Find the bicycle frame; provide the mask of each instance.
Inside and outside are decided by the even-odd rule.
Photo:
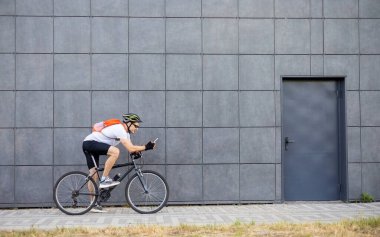
[[[133,160],[132,162],[128,162],[128,163],[114,165],[111,169],[112,170],[116,168],[119,168],[134,165],[130,169],[119,178],[119,181],[122,181],[128,174],[134,170],[138,171],[139,169]],[[96,172],[90,177],[93,177],[96,173],[100,181],[100,178],[99,171],[104,171],[104,168],[96,168]]]
[[[121,180],[125,179],[134,169],[138,175],[139,180],[141,183],[144,189],[144,191],[148,191],[147,190],[145,183],[144,183],[141,178],[142,176],[141,169],[137,167],[136,163],[135,162],[136,159],[133,159],[132,157],[132,162],[126,162],[128,163],[114,165],[111,169],[112,170],[116,168],[119,168],[133,165],[133,167],[132,167],[123,174],[118,180],[119,181],[123,181]],[[92,158],[95,165],[95,172],[90,176],[91,175],[87,176],[92,178],[95,174],[97,175],[99,180],[100,180],[99,170],[100,171],[104,171],[104,168],[101,168],[97,167],[96,163],[93,157]],[[117,186],[113,186],[113,187],[108,188],[109,193],[110,192]],[[99,197],[100,193],[99,193],[94,195]],[[81,188],[88,183],[86,182]],[[89,195],[93,195],[95,194],[87,194]]]

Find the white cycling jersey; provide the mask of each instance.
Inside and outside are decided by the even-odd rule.
[[[95,141],[108,144],[112,146],[116,146],[121,142],[115,139],[118,138],[125,138],[130,139],[130,134],[127,132],[122,124],[117,124],[105,128],[100,132],[93,132],[84,139],[84,141]]]

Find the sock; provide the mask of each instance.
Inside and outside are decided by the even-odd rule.
[[[107,178],[104,176],[101,177],[101,182],[105,180]]]

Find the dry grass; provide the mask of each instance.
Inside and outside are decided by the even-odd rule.
[[[284,223],[268,224],[254,224],[256,223],[245,224],[237,222],[231,225],[209,225],[205,226],[183,225],[173,227],[155,226],[141,225],[126,227],[111,227],[98,229],[94,228],[58,228],[54,230],[47,231],[35,229],[24,231],[4,231],[0,232],[0,237],[16,237],[27,236],[38,237],[57,236],[61,237],[82,236],[100,237],[107,236],[178,236],[224,236],[340,236],[344,237],[371,236],[380,236],[380,217],[374,218],[353,220],[330,224],[315,223],[297,224]]]

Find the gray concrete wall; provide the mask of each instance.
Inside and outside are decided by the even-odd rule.
[[[92,123],[130,111],[140,114],[145,122],[133,140],[137,145],[159,136],[158,150],[146,153],[145,167],[159,171],[166,176],[171,189],[170,202],[193,203],[210,203],[252,201],[276,202],[281,200],[281,134],[280,75],[346,75],[347,127],[349,199],[358,199],[362,192],[368,192],[380,200],[380,1],[372,0],[120,0],[0,0],[0,206],[39,206],[52,204],[53,183],[65,172],[78,169],[86,171],[85,160],[81,150],[81,141],[89,132]],[[124,203],[123,189],[119,189],[112,198],[113,203]]]

